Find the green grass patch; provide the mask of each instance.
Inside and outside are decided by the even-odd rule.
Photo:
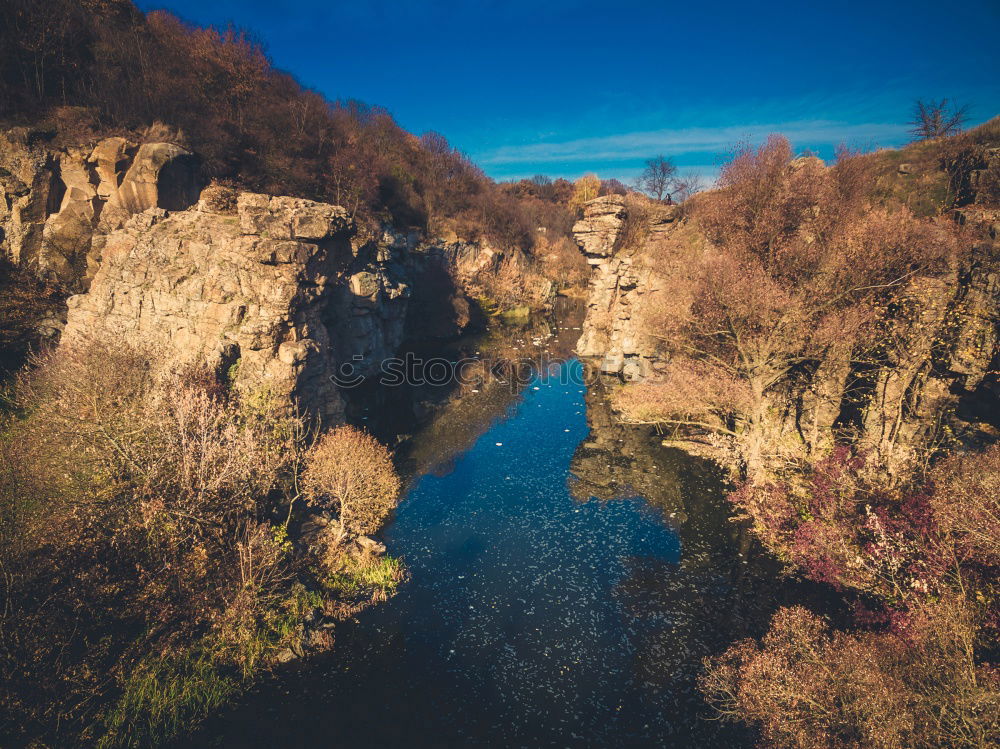
[[[167,656],[143,658],[126,679],[123,693],[113,708],[104,717],[106,731],[97,743],[98,748],[156,746],[182,735],[194,724],[202,720],[240,691],[241,683],[225,672],[208,640],[203,640],[185,651]]]
[[[338,571],[327,576],[324,584],[332,591],[353,595],[374,589],[389,595],[394,593],[405,576],[405,569],[399,558],[387,557],[372,557],[359,559],[344,553],[341,559],[341,567]]]

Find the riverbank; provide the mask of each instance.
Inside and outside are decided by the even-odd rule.
[[[615,422],[600,384],[588,389],[583,365],[569,354],[579,326],[555,324],[544,339],[538,327],[506,330],[513,347],[548,350],[553,361],[519,387],[499,381],[451,394],[446,404],[401,443],[397,452],[412,477],[408,492],[382,535],[389,554],[403,559],[411,576],[394,598],[339,628],[333,653],[277,675],[230,712],[208,724],[197,740],[204,746],[267,746],[275,743],[429,747],[557,744],[567,746],[648,744],[670,738],[690,746],[751,745],[744,730],[714,722],[694,684],[704,656],[720,652],[737,637],[761,632],[775,606],[799,595],[794,585],[781,580],[776,567],[729,517],[721,473],[709,463],[661,447],[653,432]],[[488,360],[492,353],[481,340],[470,351]]]

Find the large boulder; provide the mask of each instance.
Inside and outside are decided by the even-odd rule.
[[[573,234],[583,253],[591,264],[599,264],[606,258],[613,254],[627,216],[624,196],[616,195],[608,195],[593,199],[584,204],[582,218],[573,226]]]

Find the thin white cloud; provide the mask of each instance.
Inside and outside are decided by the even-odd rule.
[[[586,161],[623,161],[645,158],[658,153],[673,156],[694,153],[723,153],[742,140],[758,141],[772,133],[782,133],[798,146],[841,143],[875,145],[896,144],[905,138],[907,126],[896,123],[874,123],[852,124],[823,120],[812,120],[780,123],[640,131],[571,140],[504,146],[477,154],[476,161],[484,165]]]
[[[560,177],[574,181],[585,174],[596,172],[600,178],[605,179],[616,178],[630,185],[642,171],[643,166],[627,167],[617,167],[613,169],[590,169],[582,167],[578,169],[562,170],[546,173],[553,178]],[[694,164],[680,166],[678,172],[682,177],[699,176],[706,185],[711,185],[717,179],[720,169],[720,164]],[[499,181],[516,181],[522,179],[528,179],[540,173],[536,171],[513,172],[493,177]]]

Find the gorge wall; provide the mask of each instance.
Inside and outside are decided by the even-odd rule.
[[[120,137],[106,138],[96,143],[62,148],[50,147],[46,142],[53,134],[22,127],[0,133],[0,245],[14,263],[31,268],[40,277],[76,291],[84,290],[100,264],[104,236],[124,225],[130,216],[154,208],[181,210],[193,205],[198,197],[197,157],[178,145],[162,142],[137,144]]]
[[[409,338],[453,338],[475,322],[476,308],[460,286],[461,279],[492,270],[505,254],[481,242],[427,240],[415,232],[401,233],[386,225],[379,236],[359,238],[354,223],[344,208],[307,200],[235,191],[215,184],[202,189],[196,178],[197,157],[172,143],[131,144],[123,138],[109,138],[87,147],[53,148],[24,127],[0,135],[0,231],[0,248],[16,267],[68,293],[62,320],[47,320],[45,332],[71,346],[95,336],[107,336],[144,349],[173,364],[193,363],[209,367],[232,384],[292,403],[331,424],[344,420],[344,404],[332,375],[369,376]]]
[[[965,260],[943,276],[913,277],[885,313],[883,324],[897,344],[872,356],[860,354],[851,361],[832,357],[804,365],[791,384],[769,393],[770,441],[791,456],[806,456],[838,439],[858,443],[892,460],[907,460],[940,439],[993,440],[997,435],[1000,395],[996,377],[1000,355],[1000,272],[999,211],[972,204],[955,210],[955,220],[975,227]],[[655,325],[645,324],[646,313],[654,304],[663,308],[666,280],[685,273],[711,247],[696,225],[675,207],[645,205],[637,218],[624,198],[612,195],[589,201],[574,229],[575,239],[591,266],[588,309],[577,351],[605,373],[627,381],[656,381],[674,355],[656,334]],[[683,299],[666,300],[684,314]]]

